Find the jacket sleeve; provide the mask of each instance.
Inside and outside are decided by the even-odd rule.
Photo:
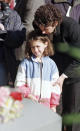
[[[12,13],[13,17],[11,15],[9,18],[10,26],[13,26],[11,28],[13,29],[9,29],[8,28],[7,33],[4,44],[6,44],[4,45],[10,48],[17,48],[23,44],[23,41],[27,40],[26,39],[26,30],[21,21],[21,19],[19,15],[18,15],[16,11],[15,11]]]
[[[80,25],[74,20],[70,18],[66,18],[63,24],[62,29],[63,30],[65,31],[62,31],[62,35],[64,40],[66,41],[68,45],[68,49],[67,52],[66,52],[70,60],[69,64],[67,66],[64,71],[64,72],[67,76],[71,78],[80,76],[78,72],[78,70],[80,63]]]
[[[52,108],[54,106],[58,106],[59,104],[61,91],[60,90],[60,86],[59,85],[55,85],[54,87],[53,85],[53,89],[51,93],[50,104],[50,108]]]
[[[5,41],[5,46],[9,47],[10,48],[17,48],[21,46],[26,39],[26,29],[24,27],[22,30],[12,31],[7,31],[7,35]]]
[[[21,63],[18,68],[18,69],[15,81],[15,87],[17,87],[22,86],[26,84],[26,75],[25,71],[26,73],[25,69],[26,71],[24,64]]]
[[[69,17],[63,17],[63,21],[60,27],[60,31],[61,39],[62,42],[67,42],[70,46],[79,47],[80,49],[80,25],[73,19]]]
[[[64,74],[68,76],[68,78],[80,78],[80,70],[79,72],[80,68],[80,61],[73,59],[66,69],[65,68]]]
[[[59,105],[60,95],[61,93],[60,86],[56,84],[57,85],[54,85],[58,78],[59,78],[59,73],[56,65],[56,63],[54,67],[53,65],[52,71],[53,75],[52,78],[53,78],[51,86],[51,94],[50,103],[50,107],[51,109],[54,105],[55,106]]]
[[[23,62],[19,65],[18,70],[16,77],[15,83],[15,87],[17,87],[18,91],[22,93],[24,97],[28,98],[26,97],[30,96],[28,95],[31,94],[31,89],[26,82],[26,67],[24,62]]]
[[[60,53],[60,55],[62,55],[61,58],[65,60],[65,61],[61,63],[60,61],[60,64],[62,64],[66,65],[63,67],[63,65],[61,66],[65,69],[63,69],[64,75],[65,73],[68,77],[72,78],[73,76],[77,76],[76,68],[79,66],[80,58],[80,52],[79,54],[80,50],[79,52],[80,48],[80,26],[76,21],[71,18],[69,18],[65,17],[60,27],[61,35],[60,33],[61,40],[57,42],[59,43],[55,44],[59,47],[57,48]],[[60,43],[58,42],[63,42],[62,45],[62,50],[60,50]],[[59,56],[58,59],[59,61]],[[61,54],[62,52],[63,54]],[[66,64],[65,62],[66,60]],[[57,38],[58,40],[58,37]]]

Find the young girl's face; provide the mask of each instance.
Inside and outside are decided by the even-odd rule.
[[[34,56],[35,54],[35,57],[40,58],[43,56],[44,51],[47,46],[47,42],[45,43],[41,42],[43,41],[36,40],[32,42],[31,45],[31,50]]]

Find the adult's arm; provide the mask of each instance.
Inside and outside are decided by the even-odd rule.
[[[64,71],[64,72],[67,76],[71,78],[74,77],[78,77],[78,74],[80,77],[80,73],[78,73],[78,69],[80,65],[80,52],[79,54],[80,50],[79,52],[80,48],[80,25],[74,20],[70,18],[68,18],[66,17],[63,22],[61,29],[61,33],[63,40],[63,41],[67,42],[68,45],[68,49],[66,53],[69,57],[71,60],[71,61],[68,65]]]
[[[25,38],[26,30],[24,27],[23,29],[19,31],[20,30],[14,31],[7,31],[7,36],[5,40],[5,46],[9,47],[10,48],[16,48],[20,47],[23,43],[24,40],[25,42],[26,36]]]
[[[7,34],[4,42],[5,46],[9,47],[10,48],[17,48],[23,44],[23,40],[24,42],[26,38],[26,30],[21,21],[21,19],[19,15],[18,16],[17,12],[13,11],[12,12],[9,17],[9,20],[11,28],[9,29],[7,29]]]

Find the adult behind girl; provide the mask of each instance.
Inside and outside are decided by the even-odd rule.
[[[62,97],[62,104],[63,110],[62,115],[67,114],[75,113],[79,113],[80,111],[80,71],[79,73],[80,65],[80,52],[79,54],[78,51],[75,53],[74,49],[80,50],[80,25],[73,19],[69,17],[62,17],[60,11],[55,7],[51,4],[47,4],[40,7],[39,7],[35,13],[33,24],[36,31],[43,33],[49,35],[47,36],[51,35],[52,40],[55,45],[55,55],[53,56],[61,74],[61,76],[58,81],[59,84],[59,81],[61,85],[63,84],[63,80],[64,74],[61,73],[63,73],[63,71],[68,78],[69,79],[66,79],[63,86]],[[80,124],[71,123],[73,124],[71,126],[67,126],[67,131],[80,131]],[[64,43],[61,46],[63,50],[59,50],[60,48],[60,43]],[[78,54],[78,56],[76,58],[77,52]],[[66,47],[68,48],[65,48]]]

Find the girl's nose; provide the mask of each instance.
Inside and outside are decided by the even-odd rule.
[[[39,49],[36,47],[33,49],[36,51]]]

